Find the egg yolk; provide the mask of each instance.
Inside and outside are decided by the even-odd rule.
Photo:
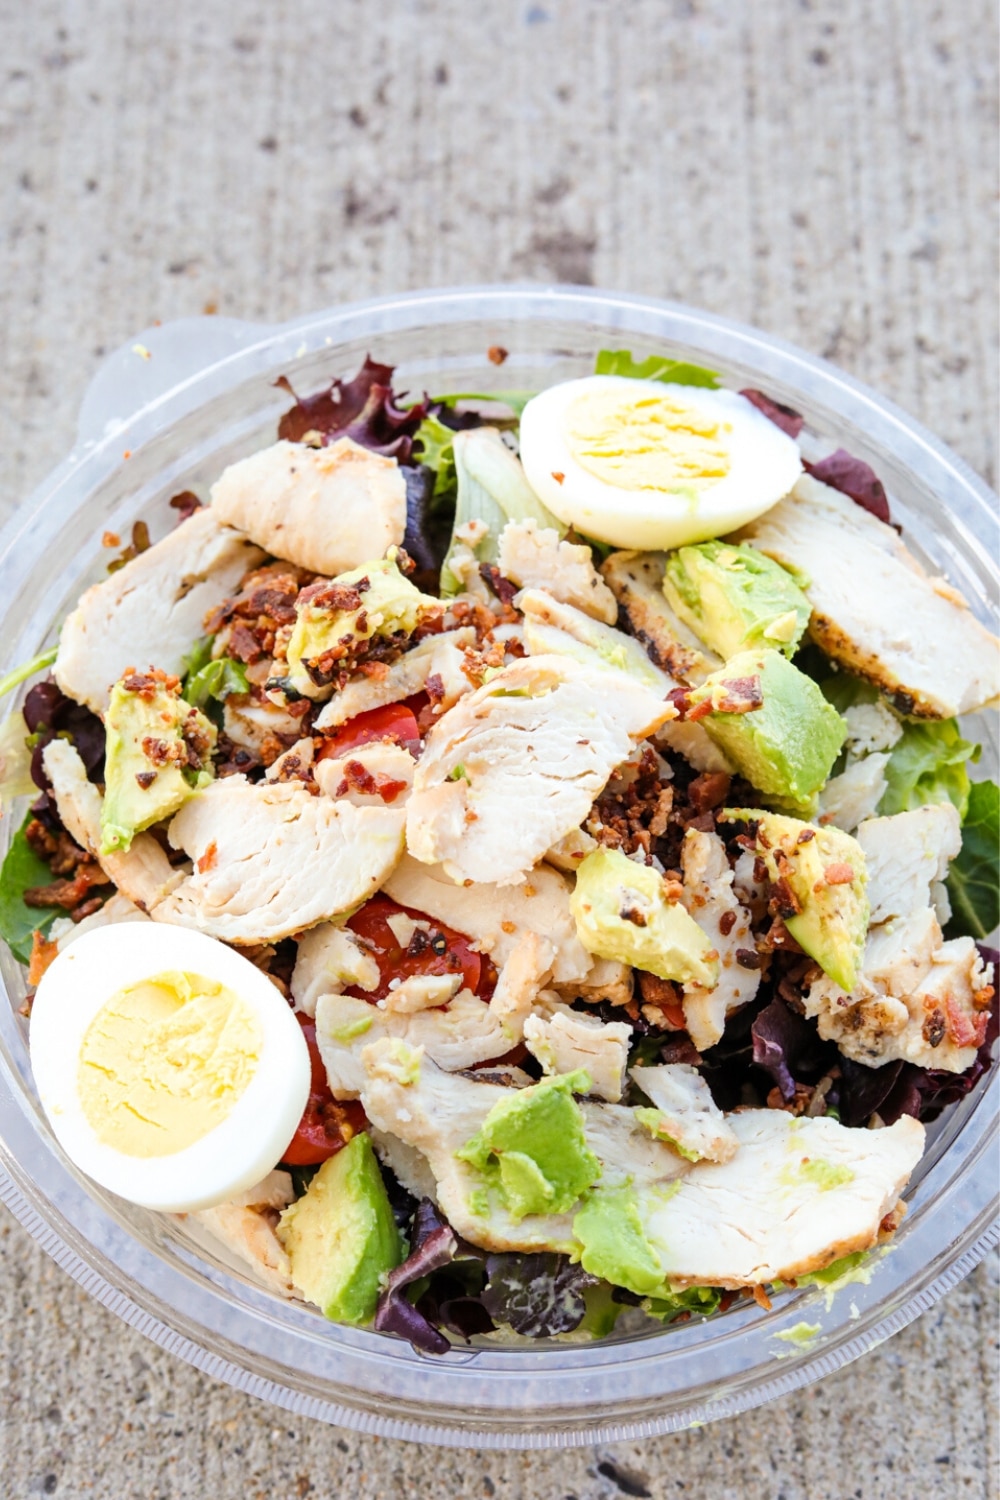
[[[612,487],[629,490],[692,491],[697,494],[718,482],[728,474],[731,463],[726,439],[731,425],[682,404],[669,395],[636,397],[614,395],[605,391],[583,393],[567,409],[565,437],[574,459],[585,470]]]
[[[258,1021],[246,1003],[225,986],[194,973],[164,973],[116,992],[95,1015],[84,1036],[78,1070],[78,1093],[84,1115],[101,1142],[128,1156],[146,1158],[170,1155],[192,1145],[224,1121],[249,1086],[260,1058],[262,1039]]]

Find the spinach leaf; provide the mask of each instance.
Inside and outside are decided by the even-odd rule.
[[[967,811],[962,828],[962,848],[951,866],[947,884],[953,914],[946,930],[947,937],[967,935],[980,940],[988,938],[1000,919],[1000,872],[998,868],[998,849],[1000,845],[1000,788],[993,782],[985,781],[971,784]]]
[[[0,869],[0,938],[6,941],[15,957],[24,964],[29,962],[32,945],[32,933],[36,930],[46,933],[57,915],[67,914],[57,909],[36,909],[28,907],[23,900],[24,890],[51,883],[53,877],[49,866],[36,856],[26,839],[25,830],[32,816],[29,812],[14,838]]]
[[[713,389],[719,386],[718,372],[691,363],[662,356],[652,355],[641,361],[635,360],[629,351],[604,349],[597,354],[595,365],[595,373],[684,385],[698,386]]]

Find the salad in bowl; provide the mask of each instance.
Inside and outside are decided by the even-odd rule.
[[[0,932],[28,970],[30,1061],[41,1104],[65,1154],[103,1189],[213,1234],[274,1294],[441,1356],[472,1339],[605,1339],[619,1328],[685,1322],[797,1286],[862,1280],[900,1225],[928,1123],[967,1094],[990,1067],[997,1026],[995,955],[980,945],[996,926],[998,787],[968,774],[979,753],[961,723],[1000,694],[999,647],[952,585],[921,566],[867,462],[804,442],[802,417],[762,389],[727,390],[713,370],[668,356],[638,360],[619,349],[598,352],[594,374],[528,393],[407,395],[378,362],[309,396],[293,390],[272,442],[173,498],[173,529],[104,537],[112,562],[63,621],[57,646],[6,680],[32,684],[3,728],[3,796],[34,799],[0,871]]]

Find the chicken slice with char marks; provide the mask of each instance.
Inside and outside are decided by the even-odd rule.
[[[979,622],[956,591],[941,578],[928,576],[893,528],[883,523],[839,492],[807,476],[800,479],[789,496],[739,532],[738,536],[809,580],[802,584],[812,608],[810,635],[829,657],[883,689],[902,712],[928,718],[949,718],[980,709],[1000,694],[1000,643]]]
[[[165,537],[85,592],[63,625],[53,673],[62,691],[102,716],[109,705],[111,687],[130,666],[142,671],[152,666],[178,676],[192,645],[204,632],[205,614],[235,590],[244,574],[261,560],[263,554],[248,536],[230,526],[210,509],[200,509]]]
[[[245,944],[277,941],[354,908],[378,890],[402,853],[404,815],[400,809],[364,807],[313,795],[299,783],[254,785],[239,775],[215,783],[191,799],[172,820],[167,833],[172,847],[184,850],[195,863],[195,870],[154,909],[155,919],[191,927],[227,941]]]
[[[388,548],[402,544],[406,523],[406,484],[396,460],[375,453],[344,437],[326,447],[314,448],[282,440],[229,466],[212,487],[212,510],[219,519],[239,527],[267,552],[316,573],[332,576],[384,556]]]
[[[723,665],[722,660],[706,648],[690,628],[678,618],[666,600],[662,589],[667,553],[622,552],[611,553],[602,566],[603,576],[616,597],[632,631],[658,666],[684,686],[697,686],[710,673]]]
[[[203,1225],[217,1239],[251,1267],[268,1287],[286,1295],[298,1296],[291,1277],[291,1262],[275,1234],[280,1212],[294,1200],[295,1192],[290,1174],[282,1170],[274,1170],[258,1184],[230,1201],[186,1216]]]
[[[424,863],[442,863],[455,878],[506,885],[522,882],[550,846],[581,823],[616,765],[626,758],[634,744],[677,713],[673,706],[619,672],[589,670],[568,658],[539,656],[511,664],[453,708],[429,734],[407,807],[407,842],[410,853]]]

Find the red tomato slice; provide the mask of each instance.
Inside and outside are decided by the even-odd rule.
[[[358,715],[348,721],[324,742],[317,755],[317,760],[341,757],[367,743],[383,740],[392,740],[412,751],[419,747],[420,735],[415,714],[403,704],[388,704]]]
[[[484,967],[481,956],[473,950],[466,937],[416,911],[402,907],[380,893],[368,901],[347,923],[350,929],[366,940],[379,967],[380,981],[374,991],[348,990],[349,994],[372,1001],[384,998],[388,994],[390,981],[417,975],[461,974],[463,987],[478,993]],[[404,912],[416,920],[430,922],[429,932],[418,930],[406,950],[402,947],[388,924],[387,917]]]
[[[282,1160],[287,1165],[318,1165],[341,1149],[358,1133],[366,1128],[367,1121],[362,1106],[356,1101],[335,1101],[330,1091],[316,1040],[315,1023],[299,1013],[297,1017],[302,1028],[309,1050],[311,1066],[310,1094],[301,1120]]]

